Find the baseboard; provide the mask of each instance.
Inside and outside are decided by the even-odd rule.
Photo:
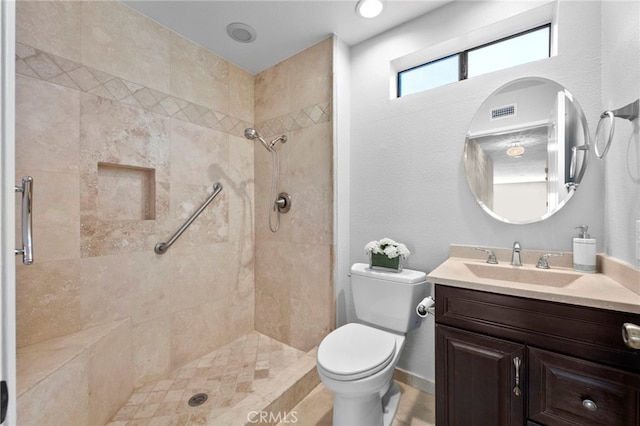
[[[433,395],[435,395],[435,382],[431,380],[418,376],[405,370],[399,368],[395,368],[393,376],[395,380],[413,387],[423,392]]]

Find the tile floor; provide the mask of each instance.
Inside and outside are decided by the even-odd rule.
[[[257,332],[252,332],[211,353],[180,368],[160,379],[135,390],[127,402],[113,417],[107,426],[180,426],[187,425],[240,426],[247,423],[247,414],[255,410],[289,415],[280,425],[289,426],[294,419],[290,414],[295,412],[295,424],[303,426],[331,426],[333,396],[318,380],[315,371],[315,352],[305,353],[268,337]],[[422,392],[406,384],[396,381],[402,390],[400,405],[392,426],[435,426],[435,401],[433,395]],[[208,395],[206,402],[197,407],[188,406],[188,401],[191,396],[202,392]],[[295,403],[286,402],[297,394],[304,395],[310,392],[292,408]],[[294,385],[299,387],[292,392],[283,391],[284,399],[279,399],[275,395],[280,394],[284,388],[293,389]],[[256,422],[260,425],[273,424]]]
[[[435,426],[435,399],[433,395],[422,392],[408,385],[396,381],[402,392],[399,408],[393,422],[393,426]],[[295,413],[296,424],[306,426],[332,426],[332,409],[333,395],[320,383],[313,391],[290,411],[289,420],[294,419],[291,413]],[[277,426],[290,426],[292,422],[282,422]]]
[[[209,354],[172,372],[159,380],[136,389],[127,402],[113,417],[108,426],[171,426],[196,424],[217,425],[216,417],[223,415],[257,388],[269,381],[306,354],[257,332],[252,332]],[[203,392],[208,394],[208,400],[198,407],[190,407],[187,402],[192,395]]]

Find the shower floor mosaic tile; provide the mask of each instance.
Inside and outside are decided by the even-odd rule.
[[[165,377],[135,390],[125,405],[113,417],[107,426],[171,426],[199,424],[210,425],[220,424],[215,419],[242,401],[258,387],[273,379],[306,354],[257,332],[253,332],[239,338],[227,345],[175,370]],[[188,404],[189,399],[199,393],[205,393],[209,397],[201,406],[193,407]]]

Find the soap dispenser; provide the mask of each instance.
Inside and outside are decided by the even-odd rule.
[[[579,272],[588,273],[596,273],[596,240],[591,238],[587,232],[589,227],[586,225],[580,225],[574,229],[580,229],[580,235],[573,239],[573,257],[574,269]]]

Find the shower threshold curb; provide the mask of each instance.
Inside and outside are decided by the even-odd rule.
[[[317,348],[314,348],[281,372],[271,380],[260,385],[242,400],[224,413],[209,419],[217,425],[274,425],[284,418],[292,409],[320,383],[316,368],[316,358]],[[268,419],[269,421],[260,421],[260,419]]]

